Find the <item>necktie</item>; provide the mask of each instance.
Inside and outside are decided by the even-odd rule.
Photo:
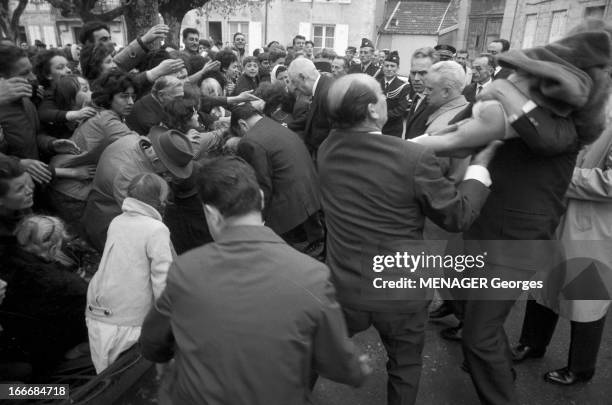
[[[416,112],[418,108],[420,103],[421,103],[422,98],[418,93],[415,97],[414,106],[414,110],[412,111]]]
[[[385,82],[384,91],[386,93],[388,92],[389,84],[389,82]]]
[[[482,85],[478,85],[476,94],[478,95],[483,90],[483,86]]]

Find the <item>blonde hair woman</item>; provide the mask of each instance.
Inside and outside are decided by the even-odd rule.
[[[83,315],[83,308],[86,298],[87,284],[75,271],[76,266],[60,251],[67,236],[63,222],[57,217],[38,215],[32,215],[23,219],[16,227],[15,234],[18,244],[1,267],[0,277],[9,284],[2,307],[3,311],[13,314],[7,322],[3,322],[3,327],[16,338],[19,345],[30,355],[30,359],[23,359],[32,363],[35,374],[42,375],[57,364],[71,348],[87,341],[87,332]]]

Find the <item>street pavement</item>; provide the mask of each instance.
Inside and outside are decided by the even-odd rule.
[[[561,319],[545,357],[541,359],[531,359],[515,367],[518,374],[516,385],[521,405],[612,405],[612,315],[609,314],[598,359],[597,372],[591,382],[569,387],[556,386],[543,381],[542,376],[546,371],[566,366],[569,343],[569,322]],[[478,399],[468,374],[459,369],[462,359],[460,343],[445,341],[439,337],[439,331],[445,327],[456,324],[452,316],[438,322],[429,322],[426,332],[426,340],[423,358],[423,369],[417,401],[417,405],[478,405]],[[386,374],[385,370],[386,354],[375,330],[370,329],[354,337],[356,342],[362,350],[370,355],[374,363],[374,373],[360,389],[354,389],[320,378],[314,391],[315,405],[386,405]],[[155,392],[157,385],[153,372],[145,375],[133,389],[119,403],[129,405],[155,404]],[[524,311],[525,301],[518,301],[505,324],[511,344],[517,342],[520,332]]]

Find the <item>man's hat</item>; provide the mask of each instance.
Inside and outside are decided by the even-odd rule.
[[[386,56],[385,61],[386,62],[392,62],[397,64],[398,66],[400,62],[400,60],[399,55],[397,51],[392,51]]]
[[[374,46],[370,39],[364,38],[362,38],[361,46],[360,46],[361,48],[368,47],[374,48]]]
[[[442,58],[443,57],[448,58],[452,58],[456,55],[456,50],[457,49],[452,46],[444,44],[439,44],[434,47],[434,49],[438,55]]]
[[[356,53],[357,50],[356,47],[352,46],[348,46],[346,50],[347,51],[351,51],[355,53]]]
[[[194,156],[193,149],[190,140],[182,132],[175,130],[169,130],[159,126],[155,126],[149,132],[148,137],[151,141],[156,154],[164,165],[173,176],[182,179],[188,178],[192,172],[193,165],[192,161]]]

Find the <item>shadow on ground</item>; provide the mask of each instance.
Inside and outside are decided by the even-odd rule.
[[[609,315],[600,351],[596,375],[590,383],[569,387],[562,387],[543,382],[542,375],[547,371],[565,366],[569,341],[569,323],[561,318],[547,354],[541,359],[529,360],[517,366],[517,388],[521,405],[599,405],[612,404],[612,315]],[[479,402],[469,376],[458,367],[462,361],[461,347],[458,343],[445,341],[439,337],[438,331],[450,325],[455,325],[451,316],[439,322],[430,322],[427,326],[422,375],[417,402],[418,405],[473,405]],[[354,389],[320,378],[315,389],[314,396],[316,405],[386,405],[386,375],[385,370],[386,354],[376,332],[371,329],[356,336],[355,340],[359,347],[373,358],[375,371],[364,386],[358,389]],[[128,405],[156,404],[155,393],[157,385],[153,372],[145,375],[124,398],[120,403]],[[518,301],[505,324],[511,343],[517,342],[522,323],[525,301]]]

